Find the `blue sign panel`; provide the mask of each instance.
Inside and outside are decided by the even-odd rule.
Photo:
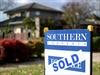
[[[90,57],[90,32],[88,30],[82,29],[72,29],[74,30],[70,29],[72,30],[51,30],[46,33],[45,34],[45,74],[48,75],[90,75],[90,59],[89,61]]]

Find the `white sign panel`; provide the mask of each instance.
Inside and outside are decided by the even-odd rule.
[[[88,30],[82,29],[78,30],[74,29],[75,30],[51,30],[46,33],[45,34],[45,75],[90,75],[90,32]]]

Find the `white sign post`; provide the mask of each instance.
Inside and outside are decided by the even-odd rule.
[[[90,32],[88,30],[84,29],[72,29],[74,30],[70,29],[72,30],[49,30],[49,31],[45,33],[45,75],[90,75],[90,53],[91,55],[90,46]]]

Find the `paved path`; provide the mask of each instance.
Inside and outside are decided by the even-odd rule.
[[[93,62],[100,62],[100,53],[93,53]]]

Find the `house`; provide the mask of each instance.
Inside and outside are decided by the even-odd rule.
[[[39,36],[40,38],[40,29],[41,31],[40,25],[41,27],[40,23],[41,21],[45,22],[47,19],[51,19],[54,20],[60,18],[62,15],[62,11],[46,6],[41,4],[35,3],[29,3],[31,4],[27,4],[13,9],[5,11],[4,13],[6,13],[9,17],[10,18],[4,21],[0,22],[0,30],[2,33],[0,35],[3,35],[0,37],[4,38],[5,36],[8,37],[9,35],[9,37],[13,37],[19,39],[25,39],[32,36],[29,35],[29,33],[32,34],[32,31],[30,30],[27,31],[24,29],[23,20],[28,17],[31,18],[32,18],[32,19],[35,23],[36,28],[35,32],[36,33],[32,35],[38,38]],[[10,34],[8,35],[6,36],[4,30],[5,31],[6,30],[7,32],[7,29]],[[10,32],[9,30],[10,28]]]
[[[93,25],[94,30],[93,31],[93,35],[96,36],[100,36],[100,17],[95,15],[95,14],[91,16],[95,17],[92,19],[86,19],[86,21],[84,21],[80,22],[80,28],[85,29],[87,29],[88,25]]]

